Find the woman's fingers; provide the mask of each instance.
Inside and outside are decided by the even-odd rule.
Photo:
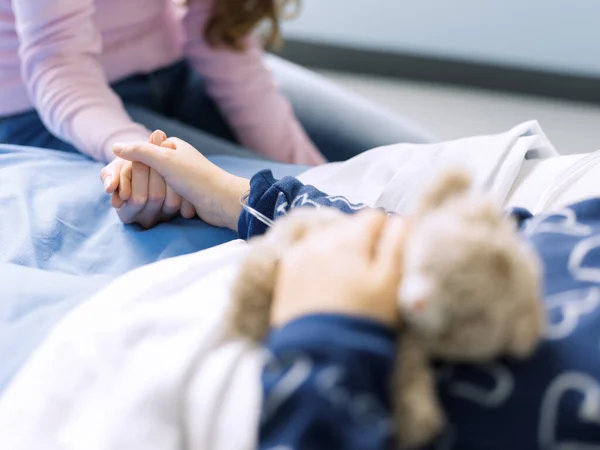
[[[122,201],[125,202],[129,200],[131,196],[132,192],[132,163],[125,160],[120,170],[120,178],[118,194]]]
[[[182,201],[181,210],[181,215],[183,218],[190,219],[195,217],[196,215],[196,211],[192,203],[191,203],[187,200],[183,199]]]
[[[113,192],[113,194],[111,196],[111,206],[116,209],[117,209],[121,208],[124,204],[125,202],[122,200],[117,192]]]
[[[137,222],[145,228],[150,228],[157,224],[160,220],[164,201],[166,196],[166,184],[163,177],[153,169],[149,169],[148,194],[147,200],[145,205],[138,215]]]
[[[148,198],[148,194],[150,171],[149,167],[144,164],[133,162],[132,167],[131,196],[125,204],[118,211],[119,216],[122,221],[127,224],[135,222],[139,213],[140,213],[146,204]]]
[[[140,211],[144,207],[148,199],[148,193],[150,173],[150,169],[147,165],[137,162],[132,162],[132,190],[129,202],[139,207]]]
[[[182,197],[178,194],[171,188],[166,184],[166,193],[165,200],[162,207],[162,212],[165,216],[170,217],[174,215],[181,209],[182,205]]]
[[[101,170],[101,180],[105,189],[106,193],[111,194],[115,192],[119,186],[120,178],[120,174],[122,165],[122,161],[117,159],[106,166]]]

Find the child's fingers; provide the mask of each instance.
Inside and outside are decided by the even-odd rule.
[[[139,142],[140,143],[124,144],[115,144],[113,150],[116,155],[121,158],[132,162],[137,161],[141,162],[160,171],[164,167],[166,160],[170,154],[170,149],[152,144]]]
[[[177,193],[167,184],[167,189],[166,194],[165,201],[163,205],[163,214],[168,217],[172,216],[178,212],[182,209],[183,202],[183,198]],[[186,201],[185,211],[187,215],[195,216],[195,210],[192,204]],[[172,150],[177,150],[175,145],[172,141],[164,140],[160,145],[165,148]],[[166,140],[166,134],[165,137]]]
[[[356,248],[371,261],[375,257],[376,247],[386,222],[386,216],[379,211],[373,210],[366,210],[359,213],[353,217],[349,223],[344,225],[344,236],[350,242],[356,243]]]
[[[172,150],[176,150],[177,148],[176,144],[171,140],[166,140],[161,143],[162,148],[163,147],[168,148]]]
[[[190,219],[196,216],[196,211],[193,205],[188,201],[184,199],[182,200],[181,211],[181,216],[187,219]]]
[[[132,162],[126,161],[121,168],[120,172],[119,183],[119,195],[122,201],[127,201],[131,198],[132,190]]]
[[[402,274],[405,237],[407,232],[407,223],[406,219],[399,217],[392,217],[387,219],[386,223],[377,245],[373,268],[379,274],[386,276],[398,277]]]

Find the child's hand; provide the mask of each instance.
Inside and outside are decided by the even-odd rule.
[[[102,170],[101,177],[107,193],[112,194],[111,205],[118,210],[118,214],[123,223],[138,223],[145,228],[150,228],[162,221],[171,220],[180,210],[183,217],[190,218],[195,216],[195,211],[192,205],[184,199],[167,185],[164,179],[160,174],[143,163],[126,161],[121,158],[117,158]],[[161,131],[155,131],[150,137],[149,142],[159,145],[166,139],[166,135]]]
[[[237,231],[237,223],[241,208],[239,199],[249,188],[248,180],[233,175],[215,166],[191,145],[177,138],[170,138],[163,142],[160,146],[148,143],[137,143],[115,146],[115,154],[122,159],[145,164],[164,177],[168,186],[184,198],[191,202],[200,218],[211,225],[226,227]]]
[[[399,313],[397,302],[397,291],[401,280],[403,248],[405,233],[405,221],[399,218],[387,218],[382,212],[366,211],[333,223],[327,228],[316,230],[290,250],[281,263],[272,312],[272,325],[278,327],[306,315],[324,313],[334,313],[368,318],[393,327],[399,323]]]

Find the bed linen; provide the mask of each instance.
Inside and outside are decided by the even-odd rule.
[[[56,325],[0,399],[0,432],[11,449],[50,449],[84,448],[97,449],[140,448],[165,450],[179,448],[243,449],[254,447],[259,397],[260,349],[242,342],[229,342],[223,339],[220,330],[228,300],[228,288],[245,250],[244,242],[234,241],[208,250],[166,260],[130,272],[76,307]],[[353,202],[362,202],[402,213],[410,211],[411,199],[396,193],[409,191],[416,195],[434,170],[463,161],[477,171],[478,183],[506,201],[526,155],[553,157],[556,153],[534,122],[497,136],[477,138],[418,148],[422,152],[430,152],[430,159],[422,155],[409,156],[418,149],[406,146],[375,150],[348,162],[310,170],[299,177],[334,195],[343,194]],[[449,401],[471,402],[470,414],[477,415],[514,398],[507,395],[503,367],[483,368],[476,376],[481,384],[464,378],[454,385],[456,396]],[[575,379],[575,397],[568,400],[582,414],[571,414],[571,420],[586,422],[593,437],[595,422],[600,420],[593,402],[600,394],[594,383],[583,376]],[[573,310],[559,302],[556,320],[559,329],[563,319],[572,324]],[[537,222],[537,232],[546,233],[545,227],[561,220],[560,212]],[[594,449],[597,441],[581,442],[567,439],[568,448]],[[545,433],[542,448],[558,448],[557,435]],[[438,447],[451,448],[456,438],[451,428]],[[589,330],[592,317],[587,311],[584,323]],[[404,170],[407,161],[411,161],[414,174]],[[585,403],[580,409],[581,379]],[[584,296],[584,307],[597,299]],[[403,159],[395,152],[407,152]],[[477,153],[488,152],[485,158]]]
[[[59,319],[69,310],[117,277],[137,267],[167,258],[199,251],[235,239],[235,233],[208,225],[199,220],[178,219],[146,231],[137,226],[123,226],[112,208],[100,182],[99,174],[103,164],[94,162],[81,155],[45,149],[0,145],[0,392],[30,353]],[[241,176],[248,176],[265,167],[270,167],[280,176],[295,175],[307,169],[303,167],[227,157],[215,157],[213,162]]]

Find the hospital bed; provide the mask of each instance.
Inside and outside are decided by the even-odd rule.
[[[0,146],[0,392],[5,388],[57,324],[76,307],[126,273],[143,265],[204,250],[234,240],[235,234],[227,230],[211,227],[198,220],[177,219],[146,231],[136,226],[125,226],[120,223],[99,181],[100,164],[78,155],[33,148]],[[500,135],[471,138],[450,143],[421,146],[392,146],[374,150],[345,163],[337,163],[309,170],[305,167],[221,157],[211,158],[217,165],[240,176],[249,177],[260,169],[270,168],[277,177],[295,176],[333,195],[344,195],[352,200],[409,214],[415,198],[427,179],[445,166],[465,164],[473,169],[477,184],[493,193],[508,207],[519,206],[538,212],[558,210],[563,206],[590,197],[600,197],[600,166],[595,166],[596,156],[582,155],[559,156],[536,122],[528,122]],[[590,413],[600,415],[600,405]]]

